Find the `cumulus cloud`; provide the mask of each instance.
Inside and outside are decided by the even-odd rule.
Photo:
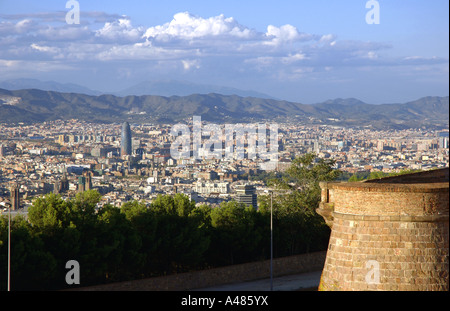
[[[312,40],[317,39],[317,36],[311,34],[303,33],[299,32],[297,28],[291,25],[287,24],[280,27],[272,26],[274,25],[269,25],[267,28],[266,36],[271,39],[267,43],[269,44],[278,45],[289,42],[308,41]]]
[[[121,18],[112,22],[106,22],[103,27],[95,32],[95,35],[100,38],[117,41],[124,40],[131,42],[139,41],[142,36],[144,31],[144,27],[140,27],[134,28],[132,25],[130,20],[125,18]]]
[[[245,39],[249,39],[257,34],[255,31],[241,25],[232,17],[227,18],[223,15],[208,18],[204,18],[193,15],[188,12],[183,12],[174,15],[173,20],[163,25],[154,26],[147,29],[144,35],[144,38],[160,41],[167,41],[171,39],[176,39],[189,40],[202,38],[221,37],[229,37]]]
[[[0,24],[0,34],[7,36],[8,35],[24,34],[27,32],[32,30],[36,25],[32,20],[28,19],[22,19],[17,22],[5,21],[1,21]]]
[[[0,33],[9,33],[1,40],[12,44],[0,47],[0,52],[4,55],[24,55],[38,52],[48,57],[52,54],[55,59],[66,58],[73,60],[100,60],[104,61],[119,60],[166,60],[181,63],[183,70],[199,68],[202,59],[218,59],[224,61],[228,60],[250,66],[255,65],[259,68],[270,66],[300,66],[317,64],[324,60],[327,66],[337,66],[336,61],[331,62],[327,60],[339,58],[344,59],[359,58],[369,60],[376,60],[378,50],[386,47],[362,42],[339,42],[334,34],[317,35],[301,32],[294,26],[289,24],[280,26],[268,25],[266,32],[260,32],[243,25],[233,18],[220,15],[206,18],[197,16],[187,12],[181,12],[174,15],[172,20],[164,24],[146,28],[142,26],[133,26],[131,20],[127,16],[110,15],[98,12],[85,12],[83,16],[83,24],[75,27],[62,22],[61,14],[41,14],[0,17]]]
[[[241,74],[274,77],[278,79],[295,79],[313,74],[317,71],[328,71],[351,67],[373,67],[383,65],[405,66],[449,63],[447,59],[437,58],[408,57],[388,59],[383,52],[388,51],[393,46],[380,42],[370,42],[341,40],[334,34],[316,34],[306,33],[292,25],[268,25],[265,31],[258,31],[240,23],[234,18],[223,15],[200,17],[187,12],[176,13],[168,23],[147,27],[133,25],[131,18],[125,16],[100,12],[83,12],[81,25],[66,25],[64,12],[14,15],[0,15],[0,68],[11,70],[25,63],[34,65],[28,66],[29,70],[43,70],[48,67],[57,70],[66,70],[68,66],[63,66],[64,62],[70,63],[70,68],[94,66],[96,70],[114,70],[112,65],[121,64],[116,71],[127,69],[127,76],[131,76],[132,67],[139,68],[143,67],[156,74],[169,72],[175,74],[203,73],[205,77],[213,72],[220,72],[221,76],[231,76]]]

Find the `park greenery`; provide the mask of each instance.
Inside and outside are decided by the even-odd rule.
[[[74,198],[64,199],[59,195],[49,194],[36,199],[28,209],[28,218],[17,216],[12,220],[11,239],[11,290],[48,290],[65,288],[66,263],[70,260],[77,260],[80,265],[81,275],[80,286],[144,278],[268,259],[270,255],[270,213],[273,206],[273,241],[275,258],[310,252],[325,250],[328,244],[330,230],[315,211],[320,200],[319,181],[331,181],[338,177],[338,172],[332,168],[334,161],[319,159],[313,154],[307,154],[295,159],[285,177],[271,180],[270,185],[274,189],[271,206],[271,195],[260,196],[258,209],[234,201],[224,202],[217,208],[196,204],[183,194],[169,195],[160,195],[150,203],[131,201],[123,204],[120,208],[108,204],[98,207],[101,197],[97,191],[92,190],[77,194]],[[0,289],[6,289],[7,266],[8,217],[1,216],[0,224]]]
[[[348,181],[351,182],[365,181],[378,179],[388,177],[398,176],[413,173],[419,172],[422,170],[411,170],[407,169],[409,170],[401,170],[397,172],[387,172],[377,171],[367,172],[367,171],[355,173],[348,178]]]

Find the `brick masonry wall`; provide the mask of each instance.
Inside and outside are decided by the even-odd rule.
[[[322,183],[322,200],[318,213],[325,217],[332,228],[325,264],[322,274],[319,290],[344,290],[423,291],[449,290],[449,183],[436,183],[428,184],[408,184]]]
[[[380,184],[370,184],[350,183],[348,184],[337,184],[331,185],[329,199],[329,201],[335,204],[334,211],[346,214],[369,215],[386,215],[384,216],[403,215],[416,216],[446,214],[448,215],[449,209],[449,202],[448,183],[439,183],[420,187],[420,185],[404,185],[388,186]]]
[[[319,289],[324,290],[382,290],[386,291],[397,290],[448,290],[448,279],[449,264],[448,260],[449,228],[448,221],[430,222],[380,221],[347,218],[335,215],[328,251]]]
[[[239,282],[251,281],[270,277],[270,260],[257,262],[192,272],[125,282],[86,287],[81,287],[74,290],[82,291],[182,291],[210,287]],[[326,251],[279,258],[273,259],[273,272],[275,277],[278,276],[290,275],[322,270],[324,266]]]

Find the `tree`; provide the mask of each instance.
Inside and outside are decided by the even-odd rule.
[[[11,222],[11,290],[32,290],[37,288],[46,289],[51,289],[54,284],[56,269],[56,261],[53,255],[45,249],[43,242],[38,236],[32,234],[30,224],[21,216],[15,216]],[[7,217],[0,217],[0,280],[7,280],[7,258],[8,254],[7,250],[8,240],[8,221]],[[6,282],[1,282],[0,287],[1,290],[6,290]]]
[[[406,170],[401,170],[397,172],[391,172],[389,173],[380,171],[364,172],[358,172],[354,174],[349,178],[348,177],[348,182],[354,182],[368,180],[378,179],[388,177],[396,176],[414,173],[422,171],[420,170],[404,169]]]
[[[97,205],[100,201],[101,197],[100,193],[96,190],[89,190],[84,192],[78,193],[75,198],[71,201],[72,205],[72,210],[73,216],[71,220],[76,224],[74,225],[81,226],[91,224],[96,221],[96,213]]]
[[[255,252],[262,238],[262,228],[256,226],[258,215],[257,211],[252,207],[248,207],[244,204],[233,201],[222,202],[219,208],[214,208],[211,212],[211,224],[214,229],[213,233],[212,248],[210,251],[211,261],[221,265],[230,264],[234,264],[256,259],[258,257]]]
[[[284,205],[292,209],[301,209],[314,211],[317,207],[321,197],[321,190],[319,184],[322,181],[333,181],[339,177],[340,171],[333,169],[336,160],[330,159],[317,158],[315,154],[308,153],[293,160],[291,165],[287,171],[287,176],[280,179],[272,180],[271,184],[275,186],[279,191],[285,194],[277,199],[284,199]]]
[[[272,180],[270,184],[277,189],[273,196],[274,230],[274,245],[275,253],[279,256],[283,256],[319,250],[327,245],[330,231],[324,222],[322,217],[315,212],[321,199],[321,190],[319,184],[322,181],[333,181],[339,177],[340,172],[332,168],[336,162],[331,159],[327,159],[317,158],[315,154],[306,154],[293,160],[292,164],[287,171],[287,176],[276,180]],[[267,213],[270,206],[270,197],[261,197],[260,209]]]
[[[51,228],[58,227],[60,228],[69,226],[72,217],[71,212],[72,207],[70,202],[63,200],[60,195],[53,194],[49,194],[44,197],[37,198],[33,203],[33,204],[28,210],[28,218],[32,226],[39,228]]]
[[[140,276],[159,274],[155,265],[156,260],[155,255],[157,252],[158,243],[157,230],[158,221],[156,212],[147,207],[147,205],[143,202],[131,201],[123,204],[120,210],[125,216],[132,226],[134,231],[139,235],[141,243],[141,253],[143,256],[143,262],[141,270],[136,274]]]
[[[103,264],[105,276],[108,281],[122,281],[130,278],[142,269],[145,262],[145,255],[141,252],[142,242],[141,237],[133,227],[131,223],[121,209],[110,205],[104,205],[98,212],[99,223],[97,227],[97,248],[94,253],[98,257],[94,260],[97,264],[92,266],[93,269]]]
[[[208,235],[207,227],[202,226],[203,217],[199,217],[199,213],[193,213],[196,204],[185,195],[179,193],[174,196],[166,195],[159,195],[151,204],[150,209],[156,219],[156,242],[157,246],[154,255],[153,253],[154,264],[159,271],[164,271],[168,273],[175,272],[187,271],[197,266],[202,264],[203,257],[210,244],[210,239]]]
[[[152,202],[151,206],[152,210],[156,212],[163,213],[185,217],[189,215],[191,211],[195,208],[195,202],[191,201],[187,195],[181,194],[175,194],[174,196],[168,195],[160,195]]]
[[[364,176],[360,176],[357,174],[353,174],[348,180],[348,182],[356,182],[361,181],[365,179]]]

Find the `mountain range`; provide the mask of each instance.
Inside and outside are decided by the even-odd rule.
[[[18,79],[13,79],[7,80],[0,82],[0,88],[10,90],[33,89],[38,89],[47,91],[51,91],[73,93],[80,93],[90,95],[98,95],[102,94],[102,92],[89,89],[89,88],[72,83],[61,83],[53,81],[43,81],[35,79],[23,78]]]
[[[213,85],[193,83],[188,81],[168,80],[159,80],[157,81],[145,81],[118,92],[114,92],[113,95],[122,96],[134,95],[138,96],[147,95],[156,95],[168,97],[171,96],[186,96],[194,94],[204,94],[215,93],[225,95],[235,95],[245,97],[253,97],[275,99],[269,95],[254,91]]]
[[[40,122],[50,120],[75,118],[92,122],[122,122],[126,120],[130,122],[175,123],[200,115],[203,120],[218,123],[273,121],[289,121],[307,124],[327,124],[345,126],[370,126],[376,128],[416,128],[422,126],[441,128],[449,128],[449,97],[425,97],[406,103],[371,105],[354,98],[329,100],[325,102],[310,105],[267,98],[245,97],[234,95],[225,95],[214,93],[183,96],[131,95],[127,96],[105,95],[92,95],[41,90],[37,89],[9,90],[0,89],[0,123],[27,122]]]
[[[272,96],[262,93],[250,90],[243,90],[235,88],[204,84],[194,83],[186,81],[170,80],[165,80],[145,81],[126,88],[120,91],[110,92],[102,92],[72,83],[61,83],[53,81],[43,81],[35,79],[22,78],[7,80],[0,82],[0,88],[9,90],[36,89],[68,93],[78,93],[97,96],[105,93],[123,97],[124,96],[134,95],[138,96],[147,95],[172,96],[187,96],[193,94],[203,94],[216,93],[226,95],[236,95],[244,97],[254,97],[274,99]]]

